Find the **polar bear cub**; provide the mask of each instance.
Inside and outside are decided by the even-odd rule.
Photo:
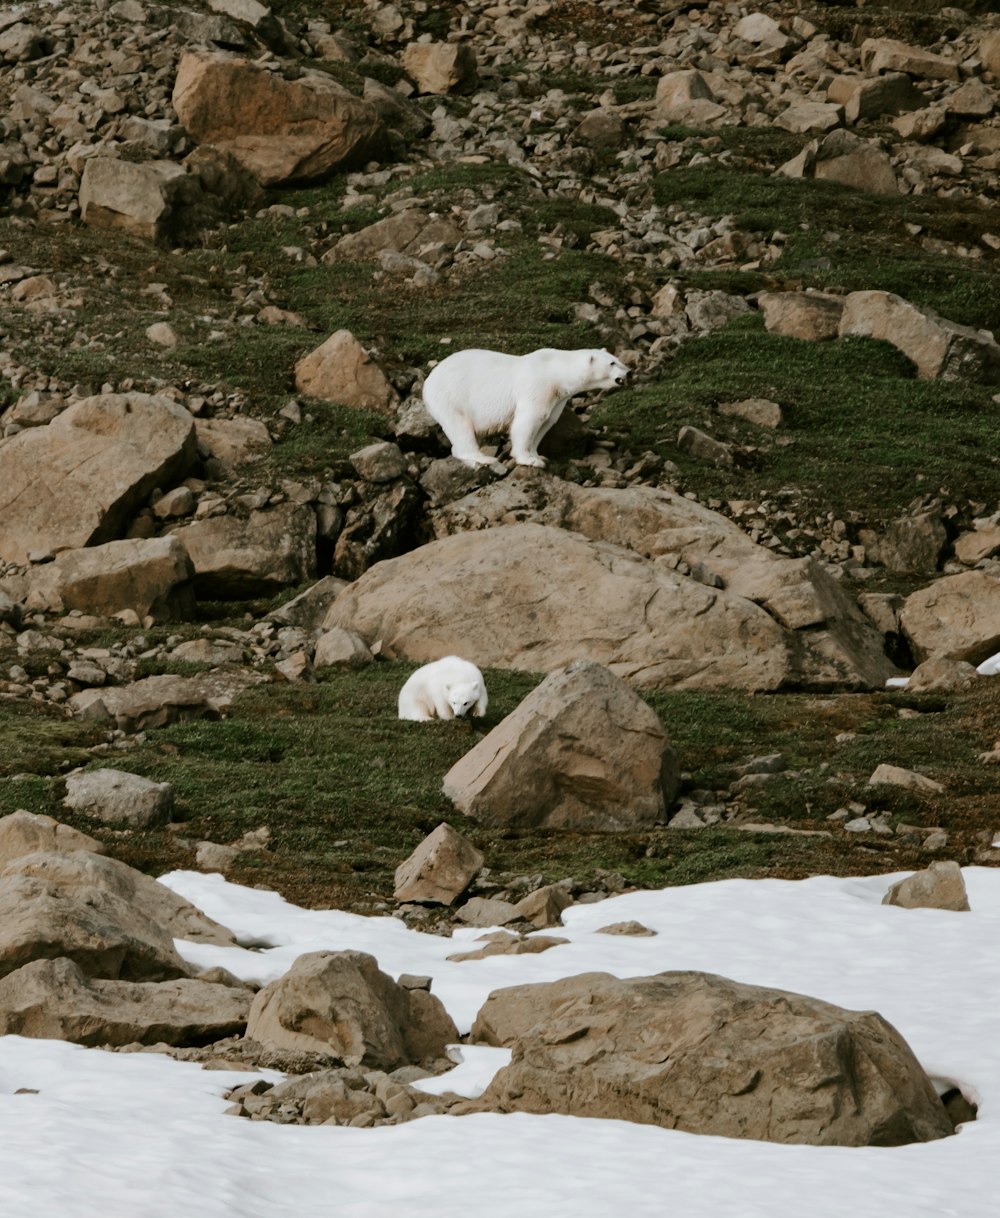
[[[487,692],[482,674],[474,664],[456,656],[447,656],[418,668],[401,687],[398,699],[398,715],[400,719],[426,721],[436,718],[445,720],[463,716],[471,710],[474,716],[481,717],[485,714],[488,702]]]
[[[559,418],[568,400],[577,394],[624,385],[629,368],[605,349],[566,350],[543,348],[520,357],[490,350],[469,349],[453,353],[429,372],[422,391],[427,412],[441,426],[451,444],[453,456],[472,466],[498,463],[479,449],[478,437],[509,429],[513,459],[518,464],[543,467],[546,460],[537,453],[539,443]]]

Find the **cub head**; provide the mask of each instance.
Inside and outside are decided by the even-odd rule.
[[[589,387],[593,389],[611,389],[625,385],[630,370],[623,362],[606,350],[596,349],[588,352]]]
[[[479,702],[480,690],[476,683],[460,683],[448,687],[447,692],[448,701],[456,717],[463,717]]]

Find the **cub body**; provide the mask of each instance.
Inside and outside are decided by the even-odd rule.
[[[545,459],[538,454],[538,444],[557,421],[569,399],[581,393],[624,385],[629,368],[605,349],[564,350],[545,348],[520,356],[479,349],[460,350],[447,357],[430,372],[423,387],[423,400],[428,413],[443,429],[452,446],[452,455],[469,465],[497,464],[479,448],[478,437],[509,430],[514,462],[531,466],[545,466]]]
[[[398,715],[400,719],[422,721],[460,717],[470,712],[477,717],[482,717],[486,712],[488,700],[485,684],[480,670],[472,663],[456,656],[448,656],[427,664],[413,672],[401,689],[398,698]]]

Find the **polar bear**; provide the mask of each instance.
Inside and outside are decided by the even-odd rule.
[[[463,716],[470,710],[475,717],[482,717],[487,710],[488,698],[482,673],[474,664],[456,656],[447,656],[423,666],[414,671],[401,688],[398,699],[398,718],[408,720],[427,721],[436,717],[444,720]]]
[[[518,464],[543,467],[546,460],[537,453],[538,444],[560,416],[567,401],[575,395],[593,390],[612,389],[625,383],[629,368],[605,349],[566,350],[543,348],[522,356],[473,348],[453,353],[430,371],[423,388],[423,400],[428,413],[443,429],[452,446],[452,455],[471,466],[499,463],[481,451],[476,437],[509,429],[513,459]]]

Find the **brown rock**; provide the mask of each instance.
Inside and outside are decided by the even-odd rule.
[[[36,607],[62,612],[73,610],[108,617],[126,610],[132,610],[140,620],[150,617],[159,622],[182,620],[190,615],[194,605],[191,583],[193,568],[185,546],[174,535],[158,538],[121,540],[59,554],[53,562],[31,569],[29,573],[31,603]]]
[[[846,298],[839,331],[841,336],[852,335],[882,339],[894,345],[916,364],[918,376],[926,378],[959,379],[988,384],[1000,383],[1000,346],[983,332],[947,320],[928,309],[922,309],[892,293],[880,291],[851,292]]]
[[[839,325],[843,310],[843,298],[818,293],[804,292],[763,292],[758,297],[758,303],[764,318],[765,328],[770,332],[785,336],[808,340],[831,339],[837,337]]]
[[[196,455],[193,421],[187,411],[167,397],[133,393],[100,395],[83,399],[64,411],[46,427],[27,430],[0,443],[0,556],[10,562],[25,563],[30,552],[51,552],[107,542],[124,532],[133,514],[154,487],[172,484],[189,466]]]
[[[875,768],[868,780],[868,786],[886,785],[899,787],[910,790],[928,793],[942,793],[945,789],[943,785],[917,772],[883,762]]]
[[[233,933],[166,886],[122,862],[88,850],[75,850],[62,853],[40,852],[20,856],[7,865],[4,874],[29,875],[58,886],[66,894],[96,890],[106,892],[126,906],[136,908],[169,933],[170,937],[230,947],[236,943]]]
[[[335,170],[362,164],[380,151],[384,131],[373,106],[354,96],[324,73],[306,72],[296,80],[287,80],[257,64],[222,52],[194,52],[185,54],[178,65],[172,100],[180,121],[196,143],[214,145],[231,154],[265,186],[321,179]]]
[[[438,1000],[425,990],[405,989],[379,970],[375,958],[360,951],[312,952],[299,957],[283,977],[263,988],[252,1001],[246,1036],[275,1048],[336,1055],[348,1064],[391,1070],[403,1065],[437,1061],[445,1057],[445,1045],[458,1039],[457,1029]]]
[[[537,889],[518,901],[515,907],[518,917],[529,921],[539,928],[561,925],[561,915],[564,910],[573,904],[572,898],[563,886],[547,885]]]
[[[896,115],[902,112],[916,110],[923,105],[925,95],[915,88],[909,74],[889,72],[884,75],[858,81],[846,100],[845,117],[847,122],[853,124],[866,119],[874,119],[884,114]]]
[[[483,959],[498,955],[538,954],[551,948],[569,942],[567,939],[555,936],[533,935],[523,938],[505,931],[499,931],[484,937],[490,941],[482,948],[453,954],[446,958],[451,962],[462,962]]]
[[[338,628],[324,632],[317,640],[312,663],[316,669],[327,667],[336,667],[352,669],[360,668],[373,661],[372,653],[362,638],[355,632]]]
[[[1000,77],[1000,30],[985,32],[979,46],[979,56],[984,69],[996,76]]]
[[[0,1034],[63,1040],[90,1046],[120,1046],[130,1044],[201,1045],[243,1032],[252,996],[250,990],[193,979],[183,979],[150,983],[89,979],[75,962],[66,958],[35,960],[0,979]]]
[[[818,179],[831,181],[860,190],[877,194],[898,194],[898,186],[889,156],[873,142],[862,139],[845,130],[837,130],[825,137],[816,148],[813,176]]]
[[[936,570],[947,542],[947,532],[939,510],[935,508],[926,512],[918,512],[891,522],[877,541],[867,547],[869,557],[894,571],[931,573]]]
[[[778,403],[762,398],[752,398],[731,402],[719,402],[718,411],[725,416],[741,418],[758,426],[774,429],[780,426],[783,421],[782,409]]]
[[[205,455],[213,457],[226,466],[236,466],[259,459],[271,452],[272,442],[266,424],[260,420],[249,418],[227,419],[198,419],[195,423],[198,445]]]
[[[0,819],[0,871],[13,860],[29,854],[40,852],[62,852],[85,851],[104,855],[105,846],[96,839],[48,816],[31,813],[25,810],[18,810]]]
[[[496,1075],[479,1102],[480,1109],[625,1119],[698,1133],[813,1145],[892,1146],[947,1137],[953,1128],[932,1084],[897,1031],[876,1013],[847,1011],[816,999],[694,972],[670,972],[623,981],[604,973],[585,974],[542,985],[518,986],[493,992],[480,1012],[472,1031],[475,1040],[513,1046],[513,1061]]]
[[[993,524],[976,522],[977,526],[973,531],[962,534],[954,543],[954,552],[956,559],[966,564],[971,565],[1000,552],[1000,523]]]
[[[152,241],[174,238],[185,219],[185,212],[197,202],[201,194],[200,181],[183,167],[172,161],[133,162],[99,155],[87,159],[82,173],[79,197],[81,220],[92,227],[122,229],[136,236]]]
[[[355,408],[373,410],[387,416],[393,415],[399,400],[398,395],[379,367],[348,330],[337,330],[319,347],[298,362],[295,369],[296,388],[301,392],[328,401]]]
[[[122,824],[132,828],[146,828],[165,825],[169,820],[173,805],[174,791],[171,784],[154,782],[139,775],[111,769],[103,768],[94,770],[76,770],[66,776],[67,791],[63,802],[65,807],[98,822],[109,824]]]
[[[982,571],[969,571],[957,575],[944,577],[910,595],[904,603],[900,617],[901,628],[909,641],[915,657],[919,662],[935,656],[964,661],[977,665],[1000,650],[1000,580]]]
[[[111,719],[119,729],[130,732],[163,726],[169,723],[203,717],[218,718],[238,692],[262,679],[243,670],[224,675],[208,674],[197,677],[182,677],[167,675],[149,677],[125,686],[82,690],[69,699],[69,708],[81,717],[97,721]]]
[[[588,661],[579,661],[549,675],[518,707],[449,770],[444,779],[443,791],[464,814],[490,826],[538,827],[614,831],[644,827],[663,819],[679,785],[679,769],[674,751],[656,712],[608,669]]]
[[[909,678],[906,688],[908,692],[929,692],[952,693],[961,692],[968,689],[981,679],[975,667],[966,661],[933,657],[920,663]]]
[[[594,544],[560,529],[524,524],[447,537],[372,567],[337,597],[322,626],[327,629],[338,626],[354,629],[367,640],[383,640],[383,654],[425,663],[446,654],[473,655],[478,665],[538,672],[563,667],[583,654],[641,686],[776,688],[788,675],[788,654],[783,630],[759,607],[650,564],[618,546]],[[476,587],[477,613],[467,611],[469,587]]]
[[[465,890],[482,868],[485,857],[476,847],[446,822],[442,822],[396,870],[394,880],[394,898],[399,901],[412,901],[451,905]]]
[[[861,44],[861,66],[872,76],[887,72],[902,72],[912,76],[933,80],[955,81],[959,80],[959,67],[954,61],[928,51],[908,45],[898,40],[883,38],[868,38]]]
[[[284,587],[304,582],[315,576],[316,554],[316,516],[309,507],[288,502],[260,511],[251,511],[246,519],[233,515],[209,517],[178,528],[173,534],[186,548],[194,568],[193,585],[200,596],[223,599],[270,594]]]
[[[357,231],[341,237],[321,258],[324,264],[342,261],[374,261],[384,251],[392,251],[417,258],[431,247],[454,246],[462,239],[462,232],[449,219],[412,207],[392,214]]]
[[[962,872],[958,863],[953,861],[938,861],[930,864],[927,869],[917,872],[891,885],[883,898],[882,904],[899,906],[905,908],[932,908],[955,911],[968,911],[970,906]]]
[[[409,44],[403,51],[402,62],[404,69],[416,85],[419,93],[440,95],[471,90],[477,84],[477,65],[474,51],[468,43],[452,43],[434,42]]]

